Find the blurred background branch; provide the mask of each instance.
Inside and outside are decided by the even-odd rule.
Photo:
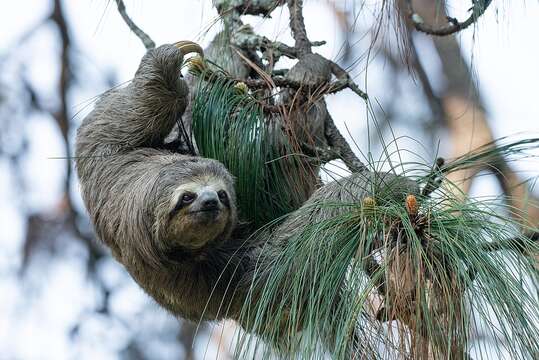
[[[430,19],[425,20],[419,13],[415,11],[412,5],[413,0],[405,0],[407,7],[407,14],[411,23],[412,23],[415,29],[430,35],[437,36],[445,36],[454,34],[469,27],[476,22],[479,17],[483,15],[487,8],[490,4],[492,0],[473,0],[470,8],[471,14],[465,21],[459,22],[456,18],[445,15],[448,25],[440,25],[436,26],[428,25]],[[439,4],[440,9],[444,9],[444,4]]]

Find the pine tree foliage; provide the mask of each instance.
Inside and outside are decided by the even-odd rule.
[[[537,295],[538,273],[533,255],[539,252],[538,243],[523,234],[537,230],[533,228],[522,228],[515,209],[505,208],[500,216],[500,199],[470,199],[464,202],[445,187],[430,196],[396,194],[390,186],[378,187],[374,181],[370,195],[354,203],[322,202],[310,205],[322,213],[333,207],[347,208],[342,215],[311,223],[300,229],[276,252],[271,252],[271,261],[264,261],[252,289],[263,289],[244,304],[244,315],[256,336],[244,333],[239,338],[237,355],[252,353],[254,348],[266,355],[303,358],[349,358],[353,354],[358,358],[391,358],[405,354],[410,358],[468,358],[471,335],[480,332],[500,341],[513,359],[534,359],[539,353],[539,311]],[[502,145],[496,151],[489,147],[448,165],[446,169],[459,169],[478,161],[487,161],[492,156],[512,156],[538,143],[536,139]],[[488,359],[487,348],[475,348],[474,358]],[[431,177],[430,173],[416,178],[419,182]],[[376,297],[384,300],[377,307],[372,303]],[[314,211],[303,208],[297,211]]]
[[[500,204],[505,199],[463,199],[454,192],[457,187],[444,181],[446,174],[482,163],[492,165],[502,156],[506,159],[525,157],[527,149],[539,147],[539,138],[512,142],[504,138],[444,165],[434,166],[419,163],[405,164],[412,171],[404,173],[424,188],[435,185],[433,189],[414,194],[396,192],[391,186],[380,186],[374,179],[366,188],[366,195],[356,202],[320,201],[302,207],[302,164],[292,145],[293,141],[264,110],[255,97],[228,77],[213,74],[198,83],[193,108],[193,132],[200,154],[223,162],[235,177],[241,219],[259,230],[252,237],[267,235],[275,225],[294,212],[324,212],[336,207],[346,210],[320,221],[313,221],[298,229],[276,252],[274,248],[263,249],[250,296],[245,301],[242,317],[249,331],[238,334],[236,356],[243,358],[252,356],[298,358],[392,358],[402,356],[415,359],[440,358],[468,359],[472,350],[475,359],[487,359],[487,348],[470,348],[470,338],[480,332],[499,341],[514,360],[536,358],[539,354],[539,310],[537,294],[538,272],[533,255],[539,253],[538,243],[526,235],[539,230],[522,224],[518,210]],[[380,163],[370,162],[369,169],[375,175]]]
[[[279,218],[300,207],[305,199],[303,178],[310,169],[304,166],[299,156],[295,154],[288,135],[282,129],[277,121],[266,117],[261,106],[254,97],[246,93],[238,83],[231,80],[221,73],[215,73],[206,81],[201,81],[197,87],[197,94],[193,103],[193,134],[201,156],[217,159],[222,162],[236,178],[236,189],[241,220],[250,223],[256,229],[275,219]]]

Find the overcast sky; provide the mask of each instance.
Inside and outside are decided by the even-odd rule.
[[[43,291],[30,300],[16,278],[7,276],[19,262],[24,225],[15,201],[19,194],[14,194],[6,165],[0,162],[0,309],[0,358],[6,354],[15,358],[42,358],[42,349],[49,349],[47,358],[86,357],[113,358],[116,350],[112,344],[123,345],[121,327],[97,325],[88,342],[73,350],[67,337],[67,330],[89,304],[95,303],[95,290],[86,286],[82,264],[77,258],[77,248],[69,249],[61,260],[42,274],[30,280],[40,284]],[[464,31],[460,36],[467,59],[472,64],[480,88],[484,96],[495,137],[524,133],[528,135],[539,132],[539,1],[505,1],[496,0],[480,20],[477,29]],[[84,69],[78,81],[89,82],[89,86],[78,85],[73,103],[78,104],[72,111],[77,112],[95,96],[108,88],[105,81],[94,81],[107,72],[117,74],[117,84],[130,80],[145,50],[139,40],[130,32],[117,13],[114,2],[102,0],[65,1],[71,28]],[[151,0],[125,0],[127,9],[136,22],[159,44],[188,39],[207,44],[217,29],[211,25],[216,15],[208,1]],[[63,163],[51,158],[64,156],[55,125],[46,119],[35,118],[30,121],[27,130],[32,132],[31,156],[26,166],[34,175],[27,194],[36,208],[47,208],[55,205],[61,190]],[[23,33],[40,22],[50,10],[49,0],[4,1],[0,15],[0,55],[15,45]],[[23,45],[28,50],[20,53],[32,58],[25,59],[32,82],[46,94],[57,79],[56,55],[58,48],[51,47],[56,35],[44,26],[32,39]],[[305,15],[309,37],[314,40],[326,40],[328,44],[315,50],[328,57],[336,58],[343,42],[336,21],[331,15],[326,1],[307,1]],[[344,122],[359,144],[365,144],[364,106],[360,100],[349,94],[328,97],[328,106],[344,133]],[[135,317],[138,310],[149,300],[132,283],[117,301],[118,311],[123,312],[126,319]],[[282,9],[282,15],[266,22],[257,19],[253,25],[269,37],[291,43],[287,28],[288,13]],[[382,96],[387,89],[376,85],[377,76],[373,73],[368,88],[371,98]],[[537,162],[518,163],[519,169],[538,175]],[[110,265],[110,281],[118,281],[125,275],[114,265]],[[357,73],[357,81],[363,85],[363,73]],[[338,1],[339,7],[352,2]],[[105,341],[113,335],[115,342]]]

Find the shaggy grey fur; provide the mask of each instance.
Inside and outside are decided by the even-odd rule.
[[[175,314],[191,320],[216,319],[234,315],[239,306],[233,297],[237,282],[247,259],[238,251],[240,247],[229,238],[236,224],[235,196],[232,178],[222,164],[213,160],[184,156],[160,149],[166,137],[187,106],[188,88],[179,73],[184,60],[181,51],[172,45],[165,45],[150,51],[144,56],[132,82],[126,87],[108,91],[99,99],[94,109],[84,120],[77,133],[76,150],[76,162],[83,198],[98,236],[112,251],[113,256],[123,264],[139,285],[159,303]],[[202,178],[219,179],[225,186],[230,199],[227,223],[224,231],[198,249],[190,249],[178,239],[170,239],[167,219],[174,191],[178,186]],[[203,233],[205,228],[196,229]]]

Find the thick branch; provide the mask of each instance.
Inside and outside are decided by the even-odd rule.
[[[303,0],[288,0],[287,2],[290,14],[290,26],[293,38],[295,39],[295,46],[298,51],[299,55],[307,54],[312,52],[311,44],[307,36],[304,20],[302,12],[303,8]]]
[[[350,147],[350,146],[346,140],[339,131],[329,113],[325,121],[325,135],[329,145],[339,156],[340,158],[350,170],[355,173],[363,171],[367,169],[365,165],[360,161]]]

